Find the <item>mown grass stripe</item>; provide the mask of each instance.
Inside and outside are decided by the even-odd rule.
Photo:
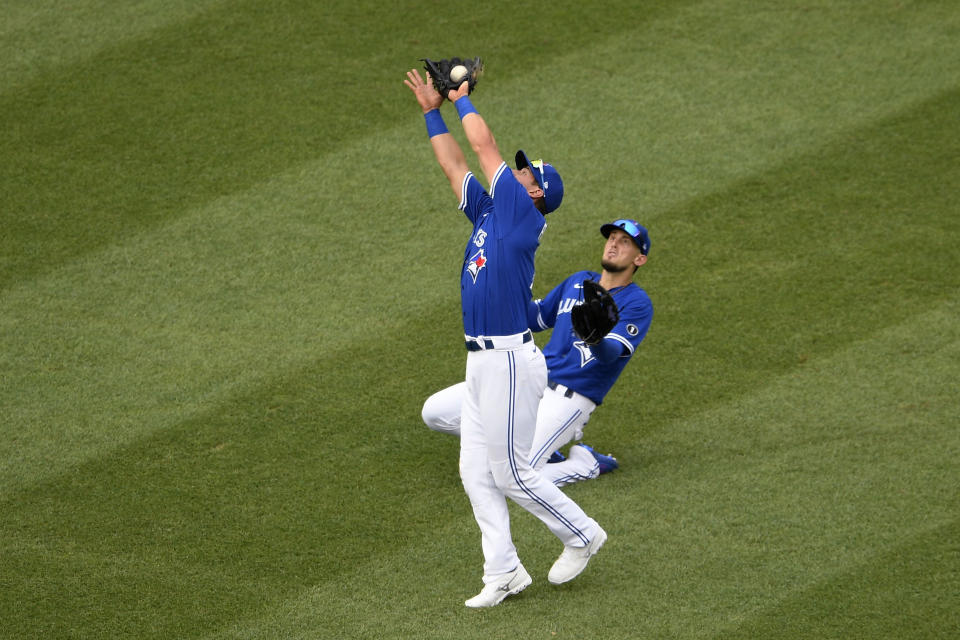
[[[0,185],[8,195],[0,212],[6,233],[0,237],[0,288],[144,228],[149,228],[218,197],[245,188],[278,171],[325,154],[335,156],[338,148],[395,126],[401,103],[410,114],[399,73],[424,55],[420,37],[436,42],[446,27],[420,21],[414,38],[397,38],[391,26],[408,20],[410,9],[399,5],[367,7],[344,1],[319,4],[246,2],[224,3],[132,39],[128,37],[80,61],[54,66],[0,96],[0,109],[13,124],[10,134],[0,139]],[[590,27],[609,34],[628,29],[609,12],[595,12],[586,7],[570,7],[556,17],[565,35],[539,45],[544,54],[592,38],[578,27]],[[524,32],[521,21],[509,20],[482,38],[486,55],[513,49]],[[498,14],[496,5],[487,5],[472,18],[479,20]],[[639,22],[665,11],[653,4]],[[367,20],[375,13],[380,28],[373,30]],[[15,41],[0,49],[15,55]]]
[[[206,638],[303,637],[344,632],[361,639],[393,634],[410,637],[475,637],[521,625],[519,633],[575,634],[582,624],[582,602],[588,597],[607,637],[726,637],[731,624],[743,626],[742,638],[759,629],[775,629],[778,636],[797,637],[832,624],[842,629],[862,616],[864,604],[910,589],[869,580],[870,571],[911,574],[923,585],[926,568],[937,567],[937,588],[956,588],[960,566],[950,543],[926,544],[955,527],[957,500],[949,487],[957,468],[935,467],[941,451],[958,448],[957,436],[941,427],[951,408],[950,382],[944,378],[960,347],[960,334],[952,321],[960,299],[882,331],[838,353],[812,361],[809,370],[784,375],[711,411],[667,425],[664,434],[637,444],[641,453],[609,481],[618,483],[616,493],[598,484],[569,489],[611,532],[610,546],[595,561],[598,565],[569,588],[549,587],[544,577],[559,550],[540,524],[514,509],[515,534],[523,558],[535,581],[522,598],[523,620],[508,615],[481,619],[457,608],[477,577],[475,533],[459,519],[468,517],[468,504],[440,519],[428,503],[420,505],[425,526],[336,577],[264,607]],[[913,596],[911,608],[933,617],[922,627],[934,632],[957,617],[951,608]],[[907,430],[883,403],[902,403],[904,382],[922,406],[900,408],[918,420]],[[441,460],[432,472],[454,494],[459,488]],[[816,621],[807,613],[825,601],[830,618]],[[889,356],[909,348],[913,356],[891,369]],[[622,609],[623,592],[637,593],[629,612]],[[448,438],[424,431],[427,437],[446,443]],[[455,465],[456,453],[451,448],[447,468]],[[835,392],[866,388],[869,394]],[[826,601],[816,598],[835,584]],[[803,412],[790,409],[802,397]],[[437,626],[421,627],[427,617]],[[417,533],[431,536],[428,545]],[[363,613],[381,611],[376,619]]]
[[[222,0],[205,0],[201,2],[181,0],[132,0],[127,2],[107,4],[96,0],[74,0],[67,8],[56,0],[7,0],[4,4],[4,19],[0,26],[0,47],[4,53],[3,64],[0,68],[0,94],[11,92],[40,74],[66,66],[80,63],[125,40],[139,39],[151,31],[184,21],[218,4],[223,4]]]

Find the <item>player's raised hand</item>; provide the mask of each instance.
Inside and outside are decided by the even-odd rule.
[[[417,69],[412,69],[406,73],[407,79],[404,80],[404,84],[414,93],[424,113],[440,107],[444,98],[435,89],[431,81],[429,72],[425,82]]]
[[[465,80],[460,85],[456,90],[452,90],[449,92],[448,99],[452,102],[454,102],[461,97],[469,95],[470,91],[469,82]]]

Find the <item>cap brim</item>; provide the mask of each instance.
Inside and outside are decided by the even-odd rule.
[[[542,172],[533,167],[528,158],[523,150],[518,150],[515,156],[515,164],[517,169],[521,170],[529,167],[531,172],[534,176],[538,184],[542,190],[545,190]]]
[[[612,232],[612,231],[617,230],[627,232],[620,227],[611,223],[607,223],[602,225],[600,230],[602,235],[607,239]],[[631,236],[632,240],[633,238],[636,243],[636,239]]]
[[[630,236],[634,243],[644,255],[647,255],[642,244],[643,242],[643,238],[638,238],[631,236],[622,228],[611,223],[607,223],[602,225],[600,230],[603,237],[608,238],[611,233],[615,230],[623,231],[629,236]]]

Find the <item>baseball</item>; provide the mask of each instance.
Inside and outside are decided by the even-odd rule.
[[[456,65],[451,69],[450,74],[450,78],[452,81],[460,83],[466,78],[468,72],[467,68],[463,65]]]

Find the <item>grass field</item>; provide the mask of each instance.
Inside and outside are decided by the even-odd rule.
[[[409,638],[945,639],[960,637],[960,13],[954,0],[606,1],[477,4],[207,0],[138,0],[127,2],[6,0],[0,33],[0,429],[0,638]],[[479,535],[457,475],[457,441],[424,429],[418,414],[426,395],[463,377],[457,272],[469,230],[431,153],[418,107],[401,79],[421,56],[483,55],[488,69],[473,99],[508,158],[517,147],[553,162],[565,176],[566,198],[542,239],[533,294],[540,296],[573,270],[597,267],[603,221],[634,216],[651,229],[651,260],[637,274],[657,308],[651,332],[587,430],[587,442],[620,458],[620,471],[566,489],[611,535],[583,577],[558,589],[545,580],[560,545],[538,521],[515,508],[512,532],[534,585],[494,610],[470,611],[461,604],[482,586]],[[447,105],[446,122],[462,141],[456,117]]]

